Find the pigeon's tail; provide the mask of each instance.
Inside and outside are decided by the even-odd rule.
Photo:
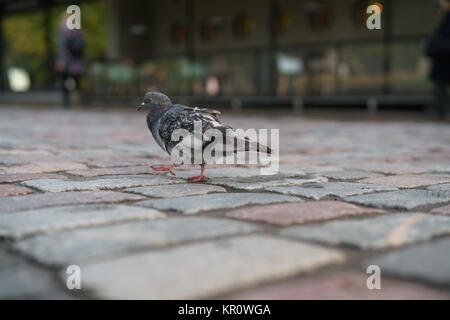
[[[271,154],[272,152],[271,148],[252,140],[247,137],[243,137],[236,134],[235,133],[234,140],[234,150],[235,152],[246,151],[255,151],[261,153]]]
[[[263,145],[257,142],[253,142],[255,145],[256,143],[256,151],[258,152],[270,154],[272,153],[272,151],[270,147]],[[246,149],[244,150],[248,151],[253,150],[250,147],[250,143],[249,146],[246,145]]]

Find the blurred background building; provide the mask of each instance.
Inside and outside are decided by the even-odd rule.
[[[85,61],[87,66],[82,84],[85,100],[90,103],[134,101],[150,90],[163,91],[183,102],[226,104],[238,108],[247,104],[263,104],[292,105],[300,109],[305,105],[343,105],[356,104],[375,109],[380,105],[426,105],[431,99],[431,84],[428,78],[429,62],[423,53],[424,40],[436,26],[439,20],[438,6],[432,0],[382,0],[378,1],[358,0],[168,0],[164,1],[114,0],[72,1],[45,0],[0,0],[0,68],[1,86],[0,101],[28,101],[46,103],[53,98],[58,102],[57,80],[54,70],[59,18],[69,4],[78,4],[81,8],[81,25],[87,41]],[[370,30],[366,27],[367,7],[377,2],[382,9],[382,30]]]

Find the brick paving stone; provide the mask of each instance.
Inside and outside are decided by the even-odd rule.
[[[426,190],[398,190],[400,191],[384,192],[374,194],[362,195],[347,197],[343,200],[350,202],[370,206],[403,209],[412,209],[421,206],[445,203],[450,201],[450,194],[442,193],[438,193],[434,191]]]
[[[425,169],[408,164],[396,163],[387,163],[373,162],[369,162],[363,161],[365,162],[352,163],[344,164],[345,169],[370,171],[375,172],[387,174],[416,174],[425,173],[427,169]]]
[[[31,189],[24,187],[11,184],[0,184],[0,197],[7,196],[12,196],[23,195],[28,194],[34,192]]]
[[[141,142],[137,141],[132,138],[135,144],[126,143],[116,142],[110,146],[113,150],[119,154],[125,154],[125,153],[141,157],[147,157],[167,159],[167,153],[161,149],[157,143],[148,144],[149,138],[145,137]]]
[[[324,172],[339,171],[344,169],[341,169],[341,168],[333,166],[280,166],[279,172],[282,174],[294,174],[298,175],[313,174],[320,174]]]
[[[0,183],[5,183],[18,182],[27,180],[40,179],[67,179],[67,177],[59,174],[50,174],[42,173],[28,174],[24,173],[26,174],[0,174]]]
[[[348,182],[331,182],[327,183],[323,183],[300,186],[275,187],[267,188],[264,190],[275,192],[291,195],[301,196],[318,200],[328,196],[345,197],[345,196],[368,193],[379,191],[397,190],[396,188],[379,185],[354,183]]]
[[[18,212],[12,214],[0,215],[0,237],[15,239],[33,234],[58,231],[65,229],[71,229],[81,227],[88,227],[137,220],[142,220],[160,218],[165,218],[165,214],[149,208],[142,208],[134,206],[120,205],[95,205],[87,205],[69,206],[48,208]]]
[[[127,188],[141,186],[145,186],[180,183],[185,182],[184,180],[158,175],[121,175],[117,176],[110,176],[103,178],[95,178],[87,180],[64,180],[46,179],[25,181],[21,184],[48,192],[59,192],[83,190],[110,190],[122,188]]]
[[[68,174],[85,177],[89,178],[90,177],[102,176],[109,175],[115,175],[138,174],[153,174],[158,173],[149,166],[137,166],[135,167],[123,167],[101,168],[94,168],[78,170],[73,170],[67,171]]]
[[[34,154],[16,155],[13,154],[9,155],[4,155],[0,156],[0,163],[2,163],[6,165],[23,165],[33,163],[39,163],[54,162],[57,157],[56,155],[52,154],[48,154],[42,155],[38,154]]]
[[[367,214],[377,214],[386,213],[383,210],[359,207],[348,203],[336,201],[310,201],[306,202],[281,204],[275,204],[236,209],[225,214],[227,217],[252,221],[260,221],[283,226],[288,226],[294,224],[332,219],[343,217]]]
[[[50,193],[40,194],[32,194],[20,196],[6,197],[0,197],[0,214],[18,211],[65,205],[85,204],[98,203],[113,203],[127,201],[142,200],[146,198],[139,195],[112,191],[83,191],[79,192]]]
[[[450,204],[448,205],[431,210],[431,213],[436,214],[449,215],[450,217]]]
[[[4,156],[0,156],[0,162],[7,164],[28,164],[37,162],[42,163],[60,161],[66,162],[69,161],[82,162],[86,162],[90,159],[101,157],[113,157],[114,155],[113,151],[109,150],[75,150],[67,148],[62,147],[53,151],[55,153],[48,153],[43,155],[35,154],[12,155]]]
[[[385,215],[371,218],[344,220],[337,220],[315,225],[311,225],[290,227],[280,231],[280,235],[306,240],[314,241],[334,245],[348,245],[362,249],[377,249],[401,246],[407,244],[428,240],[434,237],[442,235],[450,234],[450,217],[441,216],[419,213],[409,214],[400,213]]]
[[[20,155],[49,155],[52,153],[46,150],[24,149],[16,147],[13,149],[5,149],[0,147],[0,162],[2,162],[4,154],[5,155],[11,155],[15,156]]]
[[[263,189],[269,187],[281,186],[300,185],[308,183],[314,183],[327,182],[328,178],[320,177],[307,176],[296,178],[286,178],[271,180],[264,176],[265,179],[255,179],[255,177],[241,179],[237,180],[233,179],[215,179],[210,181],[211,184],[221,185],[237,189],[250,191],[255,190]]]
[[[302,201],[299,198],[282,195],[265,193],[223,193],[219,194],[211,194],[199,196],[192,196],[180,198],[164,199],[148,200],[135,203],[139,206],[152,207],[161,210],[173,210],[181,212],[185,214],[195,214],[202,211],[208,211],[222,209],[229,209],[252,204],[263,204]]]
[[[32,265],[20,257],[13,255],[0,247],[0,299],[71,299],[66,290],[61,289],[55,280],[53,274]]]
[[[410,247],[404,248],[373,258],[367,260],[363,265],[370,265],[374,264],[380,266],[381,272],[389,275],[393,275],[404,278],[421,280],[429,283],[433,283],[440,286],[450,286],[450,241],[448,238],[437,240],[432,242]]]
[[[446,164],[419,164],[418,166],[425,169],[426,170],[431,172],[446,173],[450,173],[450,165]]]
[[[102,159],[89,162],[89,165],[95,167],[103,168],[116,167],[125,167],[144,166],[148,166],[152,164],[152,160],[144,158],[125,158],[123,159]]]
[[[446,300],[450,299],[450,293],[445,290],[431,288],[422,284],[395,279],[382,276],[381,286],[381,290],[369,290],[366,285],[368,275],[366,273],[350,270],[332,272],[307,278],[285,281],[248,290],[234,294],[225,296],[224,299],[251,300],[362,300],[439,300]]]
[[[184,242],[237,234],[242,234],[259,231],[260,227],[247,223],[224,219],[216,219],[204,217],[173,217],[165,219],[158,219],[146,221],[131,222],[92,228],[79,229],[39,235],[16,242],[15,248],[44,264],[53,265],[78,264],[85,261],[112,258],[138,250],[149,248],[157,248]]]
[[[0,174],[12,174],[29,173],[27,174],[34,173],[47,173],[79,169],[87,169],[86,165],[80,163],[72,162],[64,162],[44,162],[42,163],[38,162],[31,164],[16,166],[8,167],[0,169]]]
[[[343,254],[338,251],[280,239],[272,237],[258,236],[245,236],[228,239],[223,239],[212,242],[193,244],[164,250],[142,253],[120,259],[83,266],[83,281],[87,288],[93,289],[100,298],[154,299],[179,299],[202,298],[266,281],[288,277],[298,273],[312,270],[326,265],[343,262],[345,258]]]
[[[187,196],[209,194],[207,193],[226,192],[226,191],[223,187],[204,184],[200,184],[188,183],[189,184],[184,184],[162,185],[158,186],[138,187],[126,189],[123,191],[139,194],[146,196],[158,198],[173,198]]]
[[[414,188],[418,187],[445,183],[450,181],[450,177],[441,176],[425,175],[399,175],[395,176],[372,177],[358,181],[361,183],[367,183],[372,184],[385,185],[400,188]]]
[[[327,172],[321,173],[322,176],[333,179],[340,180],[346,180],[361,179],[371,177],[379,177],[383,175],[367,171],[349,170],[343,170],[341,171],[337,171]]]

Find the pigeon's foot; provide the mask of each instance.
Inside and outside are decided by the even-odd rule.
[[[194,182],[204,181],[208,179],[209,178],[205,176],[205,164],[202,164],[201,167],[201,171],[200,175],[196,176],[195,176],[188,178],[189,181]]]
[[[203,174],[202,174],[198,176],[193,176],[187,179],[190,181],[193,182],[197,182],[204,181],[208,180],[208,177]]]
[[[171,165],[166,165],[168,166],[151,166],[154,170],[159,171],[168,171],[170,174],[175,175],[175,174],[171,169],[175,166]]]

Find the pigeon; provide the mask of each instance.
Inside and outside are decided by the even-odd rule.
[[[231,126],[221,123],[218,117],[220,113],[219,111],[205,108],[191,107],[179,104],[173,104],[168,96],[159,92],[149,92],[144,95],[143,102],[138,106],[137,110],[141,110],[144,106],[149,109],[147,116],[147,125],[153,137],[160,147],[170,155],[172,151],[179,141],[173,141],[172,134],[176,129],[183,129],[192,134],[194,130],[194,124],[196,121],[201,122],[202,133],[209,129],[218,129],[223,135],[223,144],[227,134],[232,135],[234,142],[233,153],[240,151],[238,146],[244,146],[245,151],[254,150],[268,154],[272,152],[270,148],[243,136],[237,134]],[[202,181],[208,179],[205,174],[205,169],[206,163],[202,160],[200,175],[188,178],[189,181],[196,182]],[[152,166],[153,169],[159,171],[166,171],[175,176],[173,169],[176,165],[173,164],[164,166]],[[214,140],[202,141],[202,151]]]

